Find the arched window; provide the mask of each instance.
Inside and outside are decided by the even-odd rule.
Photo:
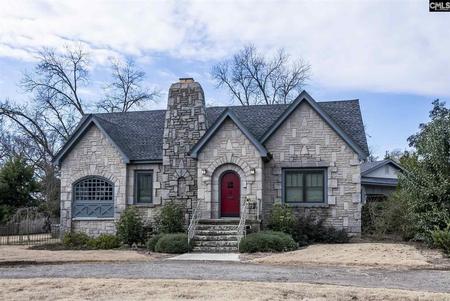
[[[73,188],[73,217],[78,218],[110,218],[114,217],[114,206],[113,183],[99,176],[90,176],[81,179],[74,183]]]

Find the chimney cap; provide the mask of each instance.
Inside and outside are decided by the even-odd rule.
[[[182,77],[184,78],[179,78],[179,82],[182,83],[193,83],[194,81],[195,80],[191,77]]]

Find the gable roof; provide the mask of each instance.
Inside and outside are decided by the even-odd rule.
[[[190,152],[191,157],[196,158],[201,150],[220,128],[221,126],[226,120],[231,119],[242,132],[252,143],[256,148],[262,157],[264,158],[268,157],[268,152],[264,146],[254,137],[231,110],[228,107],[217,119],[214,123],[208,130],[193,147]]]
[[[162,162],[162,153],[163,135],[166,110],[154,110],[152,111],[139,111],[111,113],[102,113],[86,115],[81,121],[74,133],[55,158],[55,163],[59,164],[60,160],[69,149],[66,145],[71,143],[73,136],[79,137],[79,133],[83,125],[90,116],[95,119],[97,123],[130,162],[136,161],[143,162]],[[242,126],[262,145],[261,138],[292,104],[278,104],[272,105],[233,106],[225,107],[206,107],[206,113],[208,121],[211,128],[226,109],[234,114],[235,119],[239,120]],[[319,102],[315,103],[335,122],[347,135],[355,143],[368,155],[368,148],[358,100],[345,100],[343,101]]]
[[[61,149],[55,156],[53,162],[58,165],[62,162],[61,161],[65,156],[76,144],[81,138],[92,126],[96,126],[107,138],[116,148],[121,155],[125,163],[127,163],[130,161],[128,156],[124,150],[121,146],[117,145],[115,137],[110,135],[116,131],[111,129],[112,125],[106,122],[98,120],[94,115],[90,114],[83,116],[80,122],[77,126],[74,132],[69,138],[68,140]]]
[[[362,148],[354,141],[351,138],[326,112],[306,91],[302,91],[300,94],[289,106],[276,121],[271,126],[264,134],[261,139],[262,144],[269,139],[284,122],[295,110],[301,103],[305,102],[309,104],[328,125],[361,157],[359,158],[365,158],[367,155],[363,148]]]
[[[392,165],[403,172],[404,168],[401,165],[394,161],[390,159],[385,159],[385,160],[369,162],[365,162],[361,164],[361,175],[364,176],[384,166],[389,164]]]

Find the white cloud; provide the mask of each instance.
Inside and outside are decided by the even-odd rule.
[[[429,13],[426,1],[303,1],[184,1],[79,1],[43,2],[15,1],[3,6],[0,12],[0,56],[13,57],[22,60],[32,60],[34,51],[43,46],[60,47],[70,41],[80,41],[88,47],[97,63],[103,64],[108,57],[115,55],[135,56],[143,62],[152,62],[151,55],[164,55],[203,62],[225,57],[246,43],[252,42],[268,53],[279,47],[284,47],[294,56],[302,56],[312,64],[315,85],[337,89],[357,89],[382,92],[404,92],[431,95],[450,95],[450,55],[450,41],[447,37],[450,29],[449,14]]]

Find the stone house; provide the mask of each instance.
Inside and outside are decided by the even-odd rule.
[[[126,206],[136,206],[146,221],[150,221],[163,204],[175,200],[186,207],[186,221],[193,236],[198,236],[198,248],[213,251],[220,232],[239,235],[244,226],[258,228],[266,222],[274,203],[283,203],[293,207],[300,214],[311,214],[325,219],[327,224],[359,236],[361,229],[361,176],[360,165],[369,154],[358,100],[317,102],[304,91],[290,104],[218,107],[206,107],[202,86],[190,78],[184,78],[170,87],[167,110],[91,114],[84,116],[74,133],[55,158],[54,162],[61,168],[61,231],[83,231],[91,235],[115,232],[115,223]],[[235,242],[225,242],[222,250],[235,250]]]

